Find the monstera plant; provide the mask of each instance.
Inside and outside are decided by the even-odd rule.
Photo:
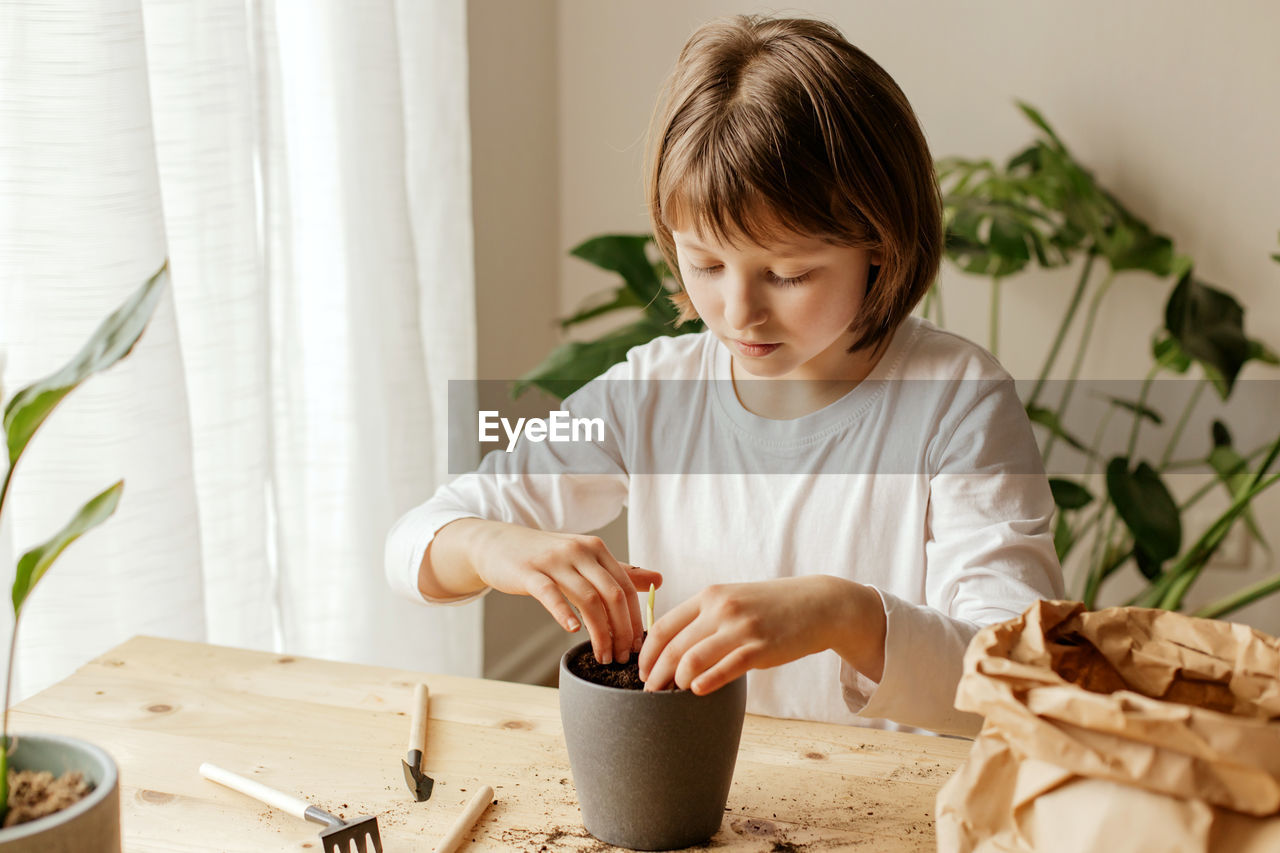
[[[1280,360],[1268,345],[1245,334],[1243,306],[1228,291],[1198,276],[1192,259],[1115,197],[1075,156],[1038,110],[1022,102],[1018,106],[1034,129],[1034,139],[1001,165],[989,159],[944,158],[936,163],[944,203],[946,258],[962,272],[991,278],[989,349],[998,351],[1002,286],[1028,269],[1078,266],[1079,274],[1034,383],[1024,400],[1029,419],[1043,431],[1042,452],[1056,505],[1055,544],[1062,561],[1075,560],[1081,567],[1080,596],[1091,608],[1098,603],[1102,585],[1127,566],[1140,573],[1144,585],[1129,603],[1182,610],[1188,592],[1236,523],[1266,546],[1251,510],[1253,500],[1280,477],[1270,472],[1280,452],[1280,434],[1253,449],[1237,449],[1230,423],[1216,419],[1196,458],[1174,459],[1186,428],[1210,388],[1223,402],[1231,398],[1243,367],[1251,361],[1276,366]],[[676,311],[669,298],[678,288],[646,235],[614,234],[591,238],[570,253],[622,278],[620,284],[594,298],[576,314],[561,321],[564,329],[612,312],[630,313],[630,320],[594,340],[563,343],[512,386],[515,395],[534,385],[562,398],[624,357],[629,348],[657,337],[701,330],[700,322],[676,325]],[[1152,318],[1151,362],[1135,395],[1107,395],[1108,412],[1088,442],[1066,426],[1097,320],[1119,274],[1145,275],[1169,288],[1162,316]],[[1151,459],[1138,455],[1141,430],[1165,427],[1166,419],[1149,400],[1153,382],[1162,375],[1184,375],[1193,388],[1163,437],[1163,450]],[[1219,617],[1280,590],[1279,575],[1196,610],[1196,615]],[[1184,528],[1189,512],[1215,489],[1223,493],[1228,507],[1193,536]],[[1213,474],[1210,481],[1180,502],[1165,482],[1170,472],[1198,470]],[[1131,419],[1122,452],[1104,452],[1102,439],[1113,415]],[[1086,460],[1076,473],[1056,473],[1051,460],[1063,444]],[[923,314],[944,326],[942,290],[936,282],[923,301]],[[1073,330],[1077,331],[1065,381],[1048,382]],[[1104,485],[1090,489],[1095,467]]]

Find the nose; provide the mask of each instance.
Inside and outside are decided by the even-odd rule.
[[[767,307],[761,285],[751,280],[748,276],[736,273],[728,275],[724,293],[724,319],[734,330],[745,330],[762,324],[768,316]]]

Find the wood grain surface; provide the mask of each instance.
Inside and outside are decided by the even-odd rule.
[[[319,850],[318,828],[199,777],[199,763],[209,761],[305,799],[340,816],[377,815],[386,853],[432,850],[481,784],[493,786],[496,802],[485,811],[461,851],[611,851],[583,830],[559,720],[557,691],[549,688],[342,663],[138,636],[94,660],[60,683],[16,706],[10,724],[12,732],[55,732],[91,740],[112,754],[120,767],[122,819],[127,853],[160,853]],[[934,851],[933,803],[937,790],[968,754],[969,741],[747,716],[735,776],[721,830],[705,847],[737,851]],[[405,784],[402,767],[414,684],[429,684],[431,699],[424,770],[437,781],[430,801],[415,803]]]

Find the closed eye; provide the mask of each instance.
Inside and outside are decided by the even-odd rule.
[[[704,276],[712,274],[720,269],[720,265],[716,265],[705,267],[699,267],[695,265],[690,265],[690,270],[696,274]]]
[[[808,280],[810,274],[807,273],[792,277],[784,277],[780,276],[770,271],[768,275],[771,281],[778,286],[787,287],[798,286]]]

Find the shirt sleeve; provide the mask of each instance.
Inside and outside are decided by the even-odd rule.
[[[385,548],[385,568],[388,582],[394,592],[421,603],[464,604],[486,593],[487,589],[465,597],[439,602],[420,593],[417,576],[424,556],[437,532],[450,522],[465,518],[482,518],[556,532],[586,532],[602,527],[618,515],[625,504],[629,482],[622,441],[629,411],[626,401],[626,365],[621,363],[565,400],[561,408],[569,420],[584,418],[587,422],[576,433],[568,429],[569,441],[531,440],[523,434],[510,453],[504,449],[505,441],[484,457],[478,469],[441,486],[429,500],[402,516],[389,531]]]
[[[845,663],[840,677],[846,702],[857,713],[944,733],[973,736],[981,725],[981,717],[955,710],[954,699],[968,643],[981,627],[1017,616],[1038,599],[1065,597],[1062,575],[1050,531],[1054,504],[1031,427],[1011,380],[990,383],[941,442],[931,469],[925,549],[925,605],[908,602],[883,590],[879,591],[886,611],[885,661],[882,677],[878,685]]]

